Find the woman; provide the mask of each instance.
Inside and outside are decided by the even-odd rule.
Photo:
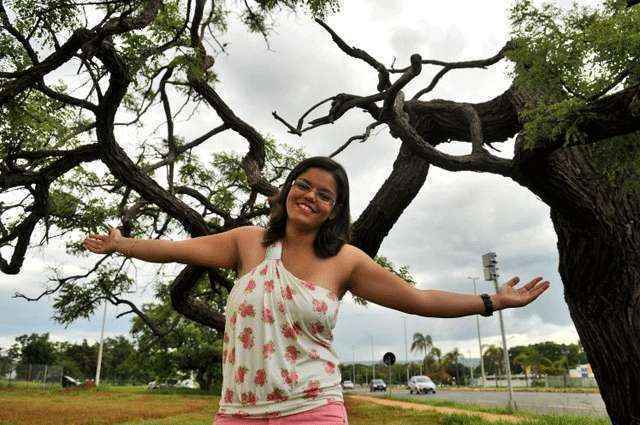
[[[504,284],[497,294],[478,296],[434,290],[419,290],[380,266],[361,250],[347,243],[350,235],[349,190],[347,176],[342,166],[327,157],[313,157],[300,162],[290,173],[275,201],[267,229],[254,226],[241,227],[222,233],[182,241],[136,240],[122,237],[117,229],[111,229],[108,236],[92,235],[83,242],[86,248],[97,253],[119,252],[149,262],[177,262],[201,266],[234,269],[239,277],[227,299],[223,354],[223,389],[215,424],[347,424],[342,396],[337,356],[331,344],[341,298],[348,291],[369,301],[410,314],[433,317],[456,317],[474,314],[491,314],[494,310],[527,305],[550,286],[539,276],[517,290],[518,277]]]

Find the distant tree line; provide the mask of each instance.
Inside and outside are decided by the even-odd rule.
[[[543,375],[563,375],[578,365],[589,363],[580,343],[574,344],[564,344],[548,341],[524,346],[516,346],[509,348],[510,368],[512,374],[524,374],[527,380],[533,383]],[[438,384],[453,385],[468,385],[472,374],[475,379],[481,376],[480,364],[472,369],[460,360],[465,356],[456,348],[443,354],[441,349],[434,345],[432,337],[428,334],[414,333],[410,351],[424,354],[422,361],[412,361],[409,365],[409,376],[425,374]],[[486,375],[493,375],[499,378],[505,376],[503,349],[493,345],[483,346],[483,358]],[[389,376],[389,368],[380,361],[375,366],[375,378],[384,380],[392,384],[406,384],[407,364],[399,362],[392,366]],[[354,368],[352,363],[340,365],[343,379],[355,380],[354,382],[360,384],[368,383],[372,378],[373,367],[368,361],[367,364],[356,364]]]

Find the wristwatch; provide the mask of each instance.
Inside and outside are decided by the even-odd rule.
[[[485,310],[481,315],[487,317],[492,315],[494,311],[494,308],[493,303],[489,295],[485,293],[484,293],[479,296],[482,298],[484,304]]]

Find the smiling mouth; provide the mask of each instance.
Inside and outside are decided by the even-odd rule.
[[[297,206],[304,211],[308,213],[315,213],[315,210],[309,206],[305,204],[301,203],[298,203]]]

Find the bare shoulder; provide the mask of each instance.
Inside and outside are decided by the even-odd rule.
[[[239,249],[247,248],[251,248],[261,243],[263,237],[266,230],[262,227],[258,226],[243,226],[235,229],[237,237],[237,242]]]
[[[365,252],[358,248],[352,245],[347,243],[340,250],[338,255],[343,267],[348,270],[350,275],[354,268],[364,260],[370,258]]]

